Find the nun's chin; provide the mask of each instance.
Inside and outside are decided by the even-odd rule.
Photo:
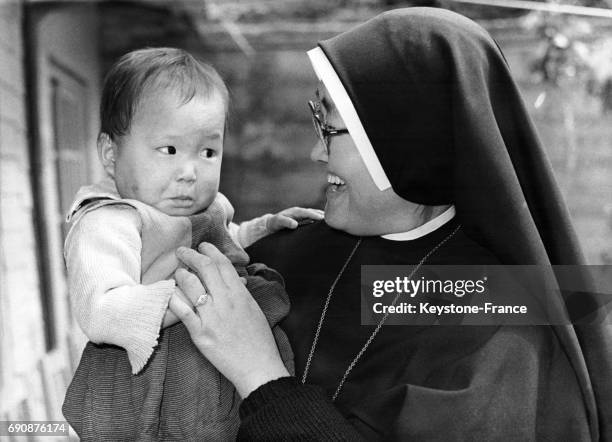
[[[346,185],[344,184],[328,184],[327,188],[326,189],[326,195],[328,199],[331,197],[333,198],[336,194],[340,194],[345,192],[346,190]]]
[[[326,209],[324,221],[327,225],[332,228],[338,230],[357,236],[368,236],[373,234],[368,230],[368,226],[365,226],[360,223],[341,214],[337,213],[328,213]]]
[[[351,213],[349,201],[349,193],[342,190],[332,190],[328,187],[326,194],[327,199],[324,211],[325,215],[324,219],[327,225],[335,229],[344,231],[348,233],[353,233],[352,230],[354,230],[355,224],[359,224],[360,217],[355,213]]]
[[[324,211],[324,220],[329,226],[336,229],[343,230],[348,221],[347,219],[349,215],[346,210],[343,210],[341,202],[338,197],[337,192],[333,192],[328,188],[326,194],[327,199]]]

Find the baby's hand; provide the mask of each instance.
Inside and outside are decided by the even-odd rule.
[[[315,209],[309,209],[297,207],[293,207],[282,211],[276,214],[266,214],[248,221],[242,222],[239,226],[231,223],[229,227],[231,236],[243,247],[246,248],[257,241],[267,236],[285,228],[294,229],[298,227],[300,221],[308,221],[312,222],[323,219],[324,215],[323,211]]]
[[[294,229],[298,227],[299,221],[308,220],[317,221],[323,219],[325,213],[321,210],[308,208],[294,207],[283,210],[276,214],[269,216],[266,223],[266,228],[270,234],[285,228]]]

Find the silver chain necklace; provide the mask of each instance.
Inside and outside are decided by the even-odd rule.
[[[312,360],[318,341],[322,326],[336,285],[340,279],[354,255],[363,240],[360,236],[334,281],[330,287],[317,327],[306,363],[303,375],[301,381],[304,385],[308,375]],[[380,330],[389,315],[389,309],[387,311],[361,349],[348,366],[341,379],[331,401],[335,401],[347,378],[350,373]],[[445,243],[454,236],[461,227],[459,224],[452,232],[442,240],[420,260],[408,277],[408,279],[412,279],[414,275],[429,257]],[[391,305],[394,306],[399,298],[400,293],[397,293]]]

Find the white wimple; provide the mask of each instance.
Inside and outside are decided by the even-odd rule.
[[[382,191],[391,187],[391,183],[386,175],[353,105],[346,91],[333,67],[321,49],[318,47],[307,52],[315,72],[320,81],[325,85],[357,148],[372,178],[378,189]]]

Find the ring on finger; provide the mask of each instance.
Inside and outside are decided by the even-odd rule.
[[[208,299],[209,295],[206,291],[201,295],[200,295],[196,301],[195,306],[197,307],[205,305]]]

